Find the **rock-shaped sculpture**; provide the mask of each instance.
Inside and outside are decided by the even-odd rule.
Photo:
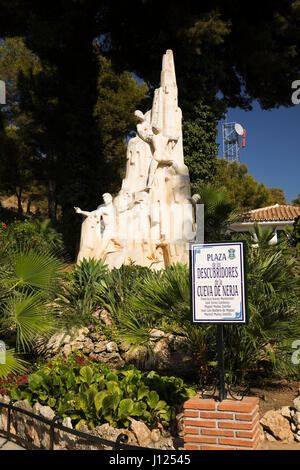
[[[81,242],[77,262],[90,257],[103,260],[111,268],[134,263],[156,269],[160,269],[171,263],[177,262],[188,263],[188,243],[195,239],[195,230],[193,205],[196,201],[191,197],[189,173],[184,161],[182,139],[182,113],[178,106],[176,81],[173,54],[171,50],[167,50],[163,57],[160,87],[155,90],[152,108],[144,114],[138,110],[134,112],[138,121],[136,136],[128,141],[126,174],[120,191],[114,199],[108,194],[103,194],[104,204],[89,213],[75,207],[76,212],[82,214],[85,218],[82,225]]]

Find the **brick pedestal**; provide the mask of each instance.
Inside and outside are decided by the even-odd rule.
[[[232,399],[227,399],[221,402],[210,399],[205,399],[195,396],[184,403],[184,448],[187,450],[257,450],[260,438],[258,397],[246,397],[241,401],[236,401]]]

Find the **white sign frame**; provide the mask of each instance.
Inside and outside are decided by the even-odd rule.
[[[235,242],[197,243],[191,244],[190,250],[191,311],[193,324],[247,324],[248,317],[247,300],[247,288],[245,262],[245,242],[241,241],[233,241]],[[224,279],[232,280],[232,284],[223,285]]]

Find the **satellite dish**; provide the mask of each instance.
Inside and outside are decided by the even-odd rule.
[[[241,136],[243,135],[243,128],[240,124],[236,123],[235,123],[234,127],[237,134]]]

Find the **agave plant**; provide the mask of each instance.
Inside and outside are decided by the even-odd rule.
[[[78,265],[76,265],[66,278],[62,288],[59,293],[56,301],[57,309],[64,324],[80,325],[84,325],[91,322],[91,317],[97,306],[98,300],[97,294],[100,288],[107,271],[107,266],[101,260],[97,261],[91,258],[87,259],[84,258]]]

